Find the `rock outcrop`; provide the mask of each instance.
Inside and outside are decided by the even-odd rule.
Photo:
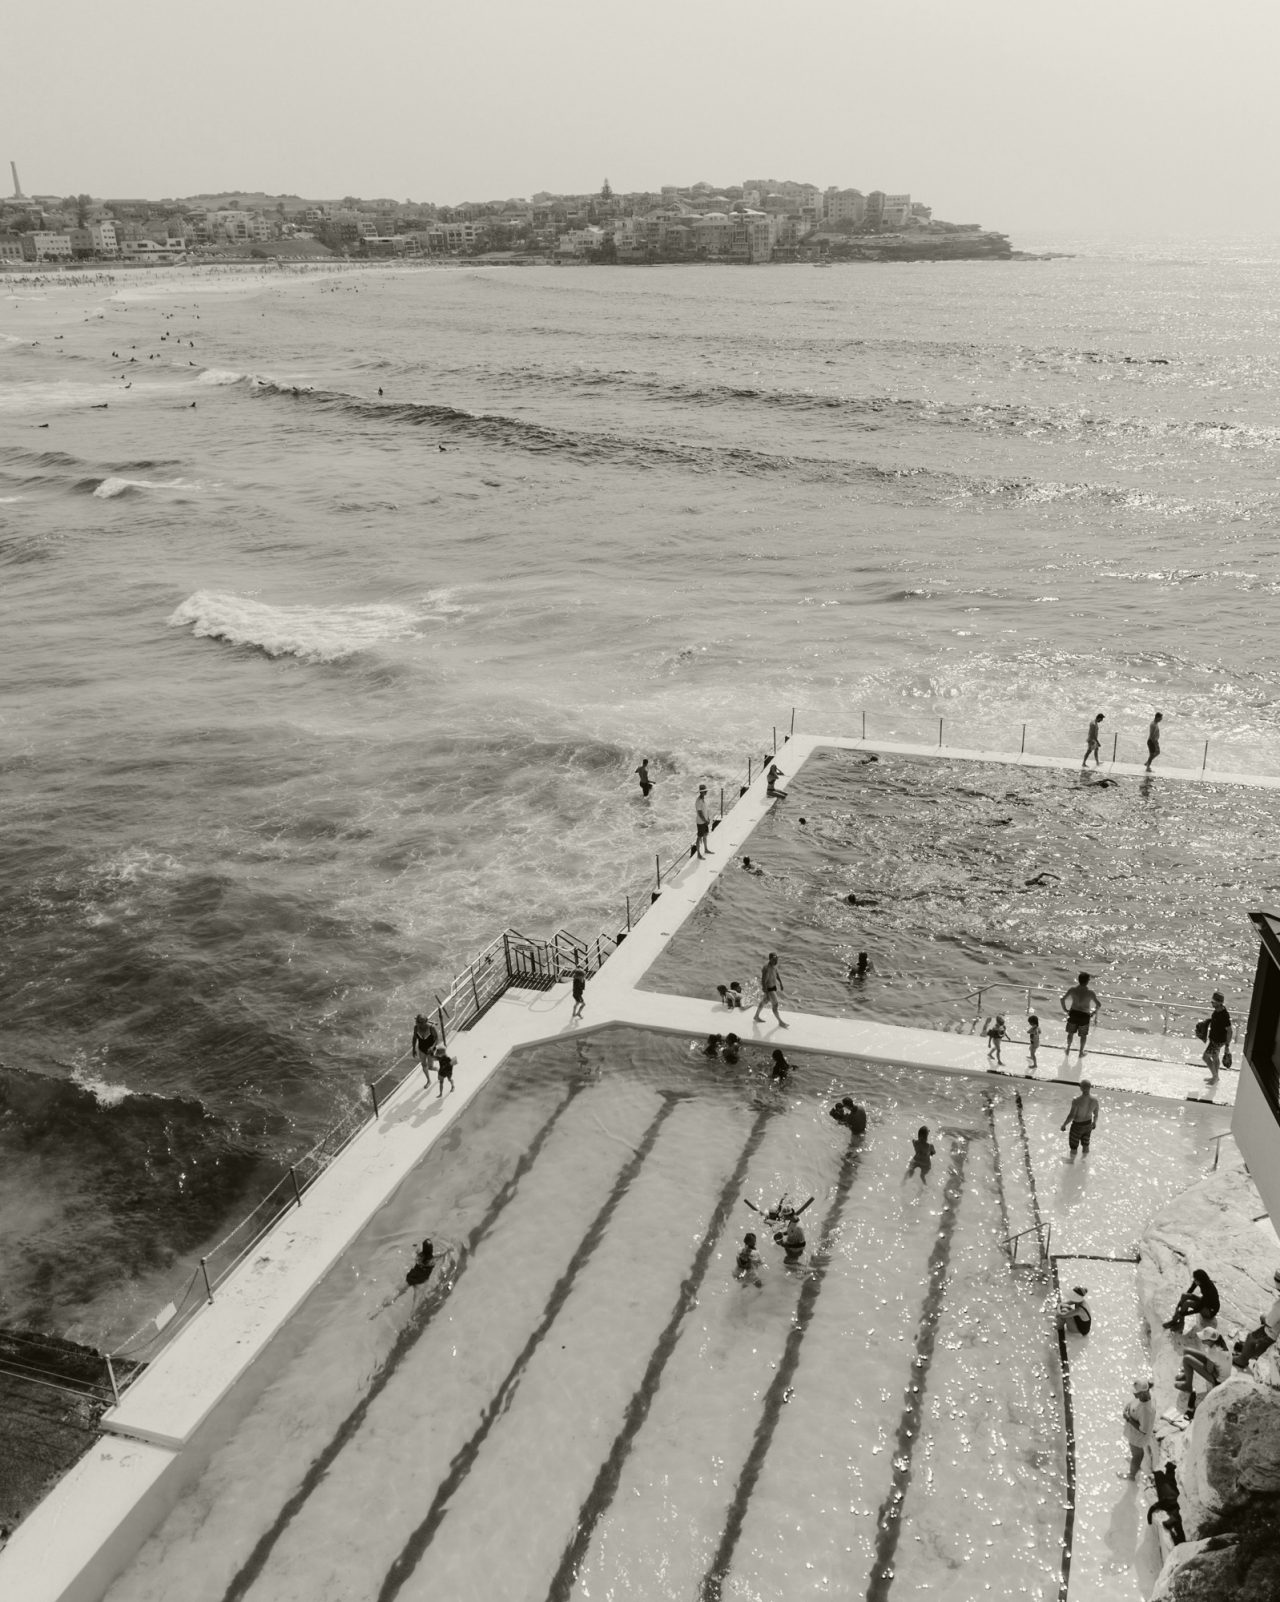
[[[1212,1390],[1201,1402],[1190,1430],[1156,1429],[1163,1456],[1177,1465],[1181,1513],[1188,1540],[1172,1552],[1157,1581],[1150,1602],[1280,1602],[1280,1392],[1243,1373]],[[1276,1294],[1272,1276],[1280,1264],[1280,1250],[1273,1231],[1256,1223],[1266,1210],[1241,1161],[1224,1151],[1220,1168],[1179,1196],[1149,1223],[1142,1241],[1137,1280],[1149,1338],[1158,1415],[1182,1410],[1182,1399],[1173,1384],[1181,1369],[1182,1341],[1162,1328],[1195,1268],[1206,1268],[1218,1288],[1222,1304],[1217,1323],[1230,1341],[1255,1327]]]

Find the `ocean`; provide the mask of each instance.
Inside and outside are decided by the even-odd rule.
[[[1007,748],[1074,755],[1096,709],[1123,757],[1139,758],[1152,710],[1163,709],[1168,763],[1280,773],[1276,599],[1280,584],[1280,246],[1088,247],[1057,261],[840,267],[589,269],[468,266],[341,273],[124,273],[76,288],[0,279],[0,739],[6,797],[0,880],[0,1322],[98,1342],[117,1338],[164,1301],[211,1243],[407,1044],[413,1015],[501,928],[595,934],[689,835],[697,783],[733,786],[779,727],[892,736]],[[645,755],[657,784],[645,803],[632,774]]]

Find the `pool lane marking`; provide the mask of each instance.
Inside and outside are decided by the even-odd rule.
[[[1068,1345],[1064,1323],[1057,1322],[1057,1336],[1062,1382],[1066,1469],[1066,1491],[1061,1571],[1058,1592],[1058,1602],[1067,1602],[1073,1545],[1077,1490],[1077,1467],[1073,1396]],[[1050,1260],[1055,1306],[1061,1304],[1061,1290],[1056,1256]]]
[[[716,1552],[702,1580],[699,1592],[700,1602],[719,1602],[755,1488],[795,1375],[805,1334],[812,1320],[829,1261],[828,1249],[831,1237],[856,1176],[862,1156],[862,1145],[855,1137],[844,1154],[834,1195],[823,1220],[820,1242],[802,1286],[782,1356],[767,1391],[749,1453],[741,1471]]]
[[[927,1287],[917,1327],[911,1374],[892,1452],[893,1480],[877,1516],[875,1555],[865,1602],[886,1602],[894,1576],[894,1564],[906,1494],[912,1478],[912,1457],[920,1429],[929,1370],[942,1309],[952,1239],[958,1218],[969,1140],[962,1135],[953,1146],[944,1193],[944,1205],[928,1267]]]
[[[1010,1217],[1003,1176],[999,1143],[995,1118],[994,1094],[987,1088],[983,1094],[987,1119],[992,1146],[995,1177],[1005,1243],[1005,1250],[1012,1260],[1014,1245],[1011,1239]]]
[[[1047,1249],[1043,1221],[1038,1198],[1038,1192],[1024,1113],[1021,1091],[1015,1091],[1014,1100],[1021,1144],[1030,1193],[1032,1213],[1040,1256],[1042,1261],[1046,1255]]]
[[[410,1321],[401,1331],[362,1398],[338,1426],[327,1445],[314,1458],[296,1491],[283,1505],[269,1529],[264,1532],[230,1582],[221,1602],[239,1602],[258,1578],[275,1545],[327,1473],[335,1459],[361,1426],[370,1408],[430,1323],[430,1315]],[[492,1231],[569,1106],[590,1081],[576,1080],[538,1131],[468,1237],[452,1283],[455,1287],[481,1243]]]
[[[579,1569],[597,1525],[613,1502],[627,1457],[647,1418],[667,1363],[678,1342],[685,1319],[695,1304],[714,1252],[719,1243],[739,1195],[749,1165],[758,1148],[775,1109],[767,1107],[758,1112],[743,1150],[723,1187],[703,1239],[682,1285],[670,1319],[655,1345],[642,1378],[625,1409],[624,1422],[578,1514],[574,1534],[567,1544],[547,1593],[547,1602],[567,1602],[573,1591]]]
[[[467,1477],[495,1422],[506,1412],[528,1366],[571,1293],[578,1272],[587,1264],[602,1240],[612,1218],[651,1153],[666,1120],[683,1098],[678,1094],[668,1094],[624,1167],[549,1296],[543,1315],[483,1411],[478,1426],[453,1458],[448,1473],[438,1486],[424,1518],[412,1532],[388,1570],[376,1594],[376,1602],[391,1602],[409,1581],[448,1512],[450,1500]]]

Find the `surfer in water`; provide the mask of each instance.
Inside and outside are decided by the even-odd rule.
[[[426,1284],[436,1264],[433,1242],[429,1239],[425,1239],[415,1255],[415,1259],[405,1276],[406,1285],[416,1287]]]

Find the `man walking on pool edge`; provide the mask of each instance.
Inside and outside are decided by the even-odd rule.
[[[1072,1101],[1067,1117],[1061,1126],[1061,1130],[1067,1130],[1069,1125],[1069,1150],[1073,1159],[1078,1148],[1082,1148],[1084,1155],[1088,1156],[1091,1136],[1097,1125],[1100,1103],[1091,1095],[1091,1081],[1080,1080],[1078,1096]]]
[[[784,1028],[789,1027],[781,1018],[778,1007],[778,996],[784,988],[778,969],[778,954],[770,952],[762,969],[760,979],[762,994],[755,1013],[753,1021],[757,1023],[761,1022],[761,1011],[766,1005],[770,1007],[779,1026]]]
[[[1154,759],[1160,754],[1160,728],[1163,718],[1162,712],[1156,711],[1148,730],[1147,743],[1148,755],[1144,770],[1150,773]]]
[[[1069,1059],[1073,1036],[1079,1038],[1078,1055],[1082,1060],[1091,1024],[1100,1010],[1100,1001],[1089,985],[1091,975],[1086,972],[1080,972],[1076,984],[1065,991],[1060,998],[1060,1005],[1066,1017],[1066,1054]]]

